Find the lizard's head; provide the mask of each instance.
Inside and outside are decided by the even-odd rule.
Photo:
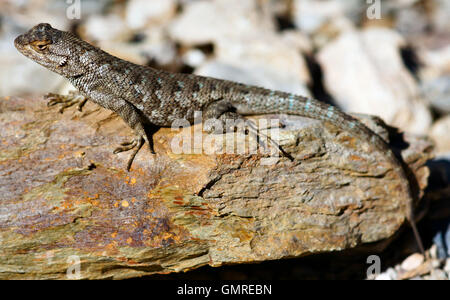
[[[42,23],[35,26],[25,33],[17,37],[14,41],[15,46],[22,54],[49,69],[66,77],[70,77],[79,75],[80,69],[77,63],[77,54],[73,53],[75,49],[77,39],[73,34],[52,28],[50,24]]]

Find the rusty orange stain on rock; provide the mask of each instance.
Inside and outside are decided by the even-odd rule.
[[[355,155],[350,155],[350,157],[348,157],[352,160],[362,160],[364,159],[359,156]]]

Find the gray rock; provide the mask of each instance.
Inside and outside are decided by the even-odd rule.
[[[82,29],[80,33],[82,33],[82,37],[90,41],[96,41],[98,42],[116,40],[121,40],[125,36],[131,35],[130,31],[122,18],[115,14],[110,14],[105,16],[101,15],[94,15],[88,18],[86,22],[82,25]]]
[[[275,72],[262,66],[243,66],[239,67],[214,60],[208,62],[200,67],[194,72],[198,75],[207,76],[234,81],[246,84],[259,86],[271,89],[273,89],[306,96],[310,94],[305,85],[304,85],[297,79],[285,76],[282,74]]]
[[[407,131],[420,134],[426,133],[431,124],[431,115],[427,107],[421,98],[417,84],[415,80],[404,65],[400,53],[400,48],[405,45],[403,38],[392,30],[379,28],[369,28],[362,31],[344,33],[320,50],[318,59],[324,74],[324,85],[334,98],[339,106],[348,111],[374,114],[382,118],[388,123]]]

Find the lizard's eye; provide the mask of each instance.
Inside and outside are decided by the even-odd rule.
[[[45,42],[42,42],[38,43],[32,44],[32,47],[37,51],[42,51],[46,50],[49,44],[50,43]]]

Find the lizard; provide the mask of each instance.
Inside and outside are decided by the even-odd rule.
[[[60,99],[53,94],[50,95],[50,105],[60,102],[66,102],[66,107],[78,102],[80,111],[87,99],[118,114],[135,132],[135,137],[114,150],[116,153],[132,150],[127,166],[128,172],[136,155],[146,141],[149,145],[151,153],[155,153],[153,146],[153,135],[160,127],[170,127],[173,121],[183,118],[193,124],[195,111],[201,111],[205,119],[213,118],[225,123],[225,120],[238,120],[250,115],[273,114],[285,114],[296,115],[328,122],[356,137],[365,140],[377,151],[382,152],[400,178],[400,184],[405,196],[409,197],[407,219],[411,225],[420,250],[424,253],[423,246],[415,223],[413,209],[414,198],[403,166],[386,141],[355,118],[343,112],[334,106],[303,96],[225,80],[191,74],[173,73],[129,62],[109,54],[97,47],[79,38],[74,33],[57,30],[47,23],[40,23],[15,39],[14,43],[19,52],[50,70],[64,76],[76,87],[83,97],[68,97]]]

